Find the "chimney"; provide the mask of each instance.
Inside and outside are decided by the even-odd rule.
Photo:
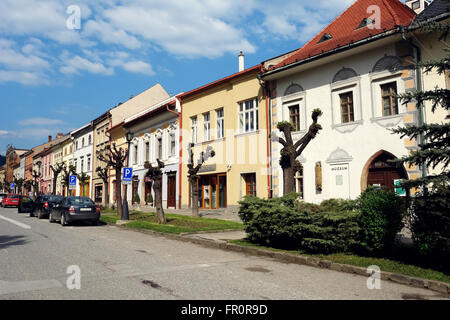
[[[57,133],[57,134],[56,138],[60,138],[64,136],[64,134],[62,133]]]
[[[431,2],[427,0],[406,0],[405,4],[410,8],[417,14],[419,14],[423,11],[429,6]]]
[[[242,51],[240,51],[240,53],[238,57],[239,57],[239,72],[243,71],[245,67],[244,66],[244,55]]]
[[[51,142],[52,141],[52,137],[50,134],[48,137],[48,142]]]

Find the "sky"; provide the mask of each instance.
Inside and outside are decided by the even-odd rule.
[[[105,0],[59,0],[0,0],[0,7],[0,154],[4,154],[7,144],[26,149],[45,143],[49,135],[55,136],[57,132],[67,133],[86,124],[109,109],[158,83],[170,94],[185,92],[234,73],[238,71],[238,53],[244,51],[246,68],[256,65],[265,60],[299,48],[319,32],[351,4],[353,0],[156,0],[131,0],[127,1]]]

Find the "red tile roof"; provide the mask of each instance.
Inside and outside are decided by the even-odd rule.
[[[343,46],[395,29],[399,26],[408,26],[412,22],[416,15],[412,10],[398,0],[358,0],[346,10],[314,38],[295,53],[271,68],[271,70],[331,51]],[[376,6],[380,8],[381,19],[381,28],[377,29],[373,28],[365,27],[357,29],[363,20],[372,16],[373,12],[367,9],[371,6]],[[319,43],[324,34],[332,35],[332,39]]]

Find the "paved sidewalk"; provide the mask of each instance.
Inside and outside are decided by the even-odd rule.
[[[243,239],[247,236],[246,235],[245,231],[240,231],[218,232],[198,233],[194,234],[186,235],[187,237],[204,239],[218,241],[216,242],[221,242],[225,243],[230,240],[238,240]]]
[[[242,221],[237,213],[233,213],[229,211],[222,209],[218,209],[216,210],[199,210],[200,216],[206,218],[210,218],[231,221],[238,222],[242,222]],[[192,212],[191,209],[168,209],[164,208],[165,213],[173,214],[177,214],[189,216],[192,216]],[[155,208],[151,206],[146,206],[142,205],[136,210],[144,212],[156,212]],[[134,210],[133,206],[130,210]]]

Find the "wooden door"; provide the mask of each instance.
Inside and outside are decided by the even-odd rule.
[[[254,173],[250,173],[252,174],[245,174],[244,177],[245,182],[246,186],[246,195],[251,195],[256,196],[256,174]]]
[[[168,176],[168,180],[167,193],[168,191],[167,200],[167,208],[172,207],[176,208],[176,176],[174,175],[170,175]]]

